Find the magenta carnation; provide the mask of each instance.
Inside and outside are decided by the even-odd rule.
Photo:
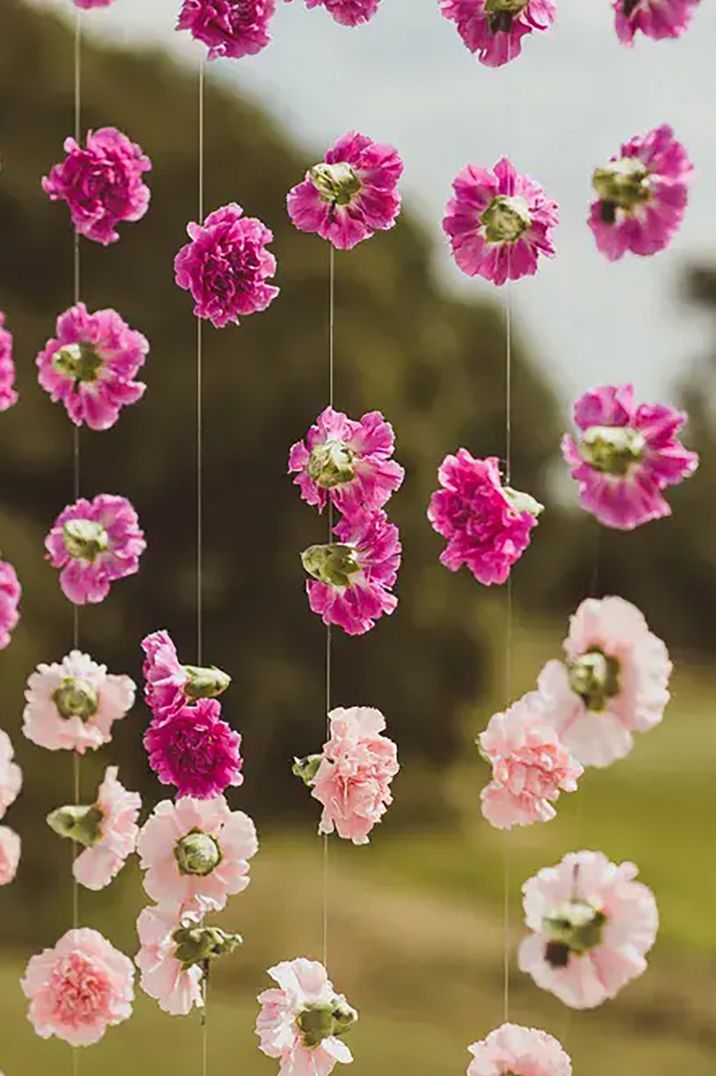
[[[507,158],[501,158],[492,171],[473,164],[467,165],[458,175],[453,184],[453,196],[448,203],[443,221],[443,230],[449,238],[456,263],[466,275],[484,277],[498,285],[536,273],[540,254],[551,258],[555,253],[551,234],[559,219],[557,203],[547,197],[542,187],[528,177],[520,175]]]
[[[221,57],[239,58],[258,53],[270,43],[269,23],[275,12],[276,0],[183,0],[176,30],[188,30],[195,39],[207,45],[209,61]]]
[[[84,9],[91,9],[109,6],[114,0],[73,0],[75,6]]]
[[[175,259],[175,279],[179,287],[190,291],[195,301],[194,312],[197,317],[209,319],[216,328],[222,328],[231,323],[239,324],[239,316],[265,310],[279,293],[279,289],[265,282],[276,272],[276,260],[266,247],[273,239],[273,233],[258,219],[243,217],[243,210],[237,203],[231,203],[208,215],[203,225],[190,223],[186,229],[192,241],[181,249]]]
[[[13,406],[18,401],[18,394],[14,387],[16,374],[13,356],[13,338],[11,334],[5,327],[5,316],[0,310],[0,412],[4,412]]]
[[[688,200],[688,189],[693,173],[693,167],[684,147],[675,138],[671,126],[663,125],[642,136],[636,136],[621,146],[620,153],[593,174],[593,186],[599,198],[591,205],[589,223],[599,250],[611,261],[619,260],[627,251],[643,256],[654,255],[667,247],[682,223]]]
[[[45,540],[47,556],[52,566],[61,569],[60,582],[64,595],[72,602],[78,605],[101,602],[107,595],[113,582],[138,571],[140,557],[147,545],[134,508],[125,497],[99,493],[91,502],[83,498],[61,512]]]
[[[49,176],[42,180],[43,189],[53,201],[61,199],[67,202],[76,231],[91,240],[107,245],[120,239],[115,225],[123,221],[137,221],[144,216],[149,206],[150,192],[142,178],[144,172],[151,170],[151,163],[140,147],[115,128],[107,127],[87,134],[86,145],[84,149],[72,138],[66,139],[64,146],[67,156],[63,162],[52,167]]]
[[[403,171],[403,163],[396,149],[389,145],[377,143],[357,132],[350,132],[337,141],[326,154],[325,161],[309,169],[303,182],[294,187],[287,196],[288,213],[294,225],[301,231],[315,233],[331,242],[336,249],[346,250],[371,237],[376,230],[388,230],[394,226],[401,208],[401,199],[397,186]]]
[[[240,753],[241,737],[221,717],[221,705],[217,700],[204,698],[189,706],[185,706],[170,718],[161,722],[153,721],[145,731],[144,742],[151,766],[163,784],[176,786],[178,796],[190,796],[200,799],[210,798],[222,793],[230,786],[239,786],[243,781],[241,770],[243,763]]]
[[[378,511],[357,511],[342,519],[334,529],[339,542],[309,547],[302,555],[303,567],[313,578],[306,583],[311,610],[322,617],[324,623],[338,625],[351,635],[363,634],[373,628],[377,619],[394,611],[398,600],[390,591],[396,580],[401,558],[401,547],[398,528],[389,522],[385,513]]]
[[[565,434],[562,443],[562,452],[579,487],[581,506],[606,526],[622,530],[631,530],[647,522],[670,515],[672,510],[661,493],[669,486],[676,484],[695,473],[699,462],[698,454],[685,449],[678,438],[678,432],[687,420],[686,414],[661,404],[636,404],[632,384],[596,387],[577,399],[574,410],[574,421],[580,432],[579,440]]]
[[[294,483],[300,488],[302,499],[322,511],[329,499],[343,512],[361,508],[380,508],[401,485],[404,477],[404,469],[392,459],[395,441],[392,427],[378,411],[367,413],[357,422],[329,406],[321,413],[303,441],[293,444],[289,457],[289,473],[296,473]]]
[[[19,621],[19,607],[22,591],[15,569],[9,562],[0,559],[0,651],[9,645],[11,636]]]
[[[478,581],[486,585],[501,584],[506,581],[513,566],[530,544],[532,530],[537,524],[537,516],[543,508],[533,498],[502,485],[498,458],[474,459],[468,450],[460,448],[456,455],[448,455],[441,464],[438,475],[442,488],[433,494],[428,511],[428,518],[437,532],[449,541],[440,558],[442,564],[453,572],[466,565]]]
[[[545,31],[550,29],[556,17],[557,6],[554,0],[439,0],[442,15],[456,24],[459,34],[469,50],[477,55],[480,62],[491,67],[501,67],[521,54],[522,39],[535,31]]]
[[[130,328],[115,310],[109,309],[90,314],[81,302],[58,317],[55,337],[50,339],[36,360],[39,382],[55,402],[61,401],[75,426],[86,425],[95,430],[105,430],[115,424],[122,407],[134,403],[143,396],[146,385],[133,379],[145,360],[150,345],[142,334]]]
[[[630,47],[633,43],[635,35],[639,32],[655,40],[677,38],[683,35],[689,27],[699,0],[611,0],[615,15],[615,26],[619,40]]]
[[[202,698],[213,698],[223,693],[230,686],[231,678],[219,668],[193,666],[180,663],[176,648],[167,630],[159,630],[145,637],[141,644],[145,657],[143,672],[145,683],[145,700],[152,712],[155,723],[161,723],[171,718],[188,704]]]
[[[310,9],[321,7],[325,8],[335,21],[343,25],[354,27],[367,22],[377,13],[380,0],[305,0],[306,7]]]

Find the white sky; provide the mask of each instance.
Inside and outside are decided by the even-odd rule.
[[[522,56],[503,70],[480,67],[462,44],[453,25],[439,15],[438,0],[383,0],[377,17],[357,30],[340,27],[322,10],[306,11],[301,0],[286,5],[279,0],[272,45],[256,58],[215,61],[211,70],[256,94],[293,137],[314,147],[314,156],[345,129],[358,128],[375,139],[395,143],[407,164],[403,190],[436,238],[436,267],[452,287],[478,289],[491,286],[466,279],[452,266],[439,224],[454,174],[468,161],[491,164],[504,153],[541,183],[560,202],[562,222],[557,233],[558,257],[544,266],[536,279],[514,284],[514,305],[537,354],[569,396],[591,384],[631,378],[644,398],[669,397],[669,384],[705,346],[707,325],[677,299],[679,270],[695,255],[716,259],[716,149],[712,121],[716,83],[716,4],[702,4],[690,31],[681,41],[653,43],[641,37],[633,51],[620,46],[613,31],[610,0],[561,0],[559,21],[552,34],[527,38]],[[689,150],[698,170],[683,230],[666,253],[647,259],[626,258],[614,266],[598,255],[585,222],[593,167],[615,152],[622,140],[669,121]],[[85,13],[87,31],[106,35],[118,44],[152,40],[190,60],[200,55],[200,46],[173,29],[180,0],[116,0],[112,7]],[[35,0],[73,16],[71,0]]]

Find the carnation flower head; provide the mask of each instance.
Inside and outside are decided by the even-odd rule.
[[[632,46],[637,32],[655,40],[679,38],[688,30],[699,0],[611,0],[615,15],[615,25],[618,38],[625,45]]]
[[[478,741],[481,752],[492,766],[492,779],[481,795],[483,816],[496,828],[509,829],[515,826],[549,821],[557,815],[553,806],[562,791],[574,792],[584,769],[561,741],[546,712],[546,706],[538,692],[531,692],[512,705],[506,712],[494,714]]]
[[[636,136],[622,145],[619,153],[603,166],[594,170],[592,183],[598,198],[590,206],[589,224],[601,253],[611,261],[619,260],[628,250],[640,256],[649,256],[664,250],[669,244],[681,225],[688,201],[689,186],[693,175],[693,166],[683,145],[675,139],[672,128],[666,124],[649,131],[645,136]]]
[[[19,766],[14,761],[14,749],[9,736],[4,730],[0,728],[0,820],[4,817],[8,809],[16,799],[22,787],[22,772]]]
[[[444,17],[455,23],[461,38],[468,49],[477,56],[480,62],[491,67],[500,67],[521,54],[523,38],[535,32],[543,32],[550,29],[556,18],[557,6],[554,0],[439,0],[441,12]]]
[[[260,1050],[269,1057],[280,1060],[279,1076],[296,1076],[300,1073],[308,1073],[312,1076],[329,1076],[337,1062],[350,1063],[354,1059],[343,1039],[357,1021],[358,1015],[342,995],[337,995],[322,963],[301,958],[290,961],[284,961],[269,969],[268,974],[278,985],[261,993],[258,998],[261,1009],[257,1018],[256,1033],[260,1040]]]
[[[519,951],[519,969],[530,974],[538,986],[555,994],[564,1004],[577,1009],[594,1008],[613,997],[630,981],[646,971],[646,955],[654,944],[658,928],[658,912],[653,894],[644,884],[635,881],[638,871],[633,863],[614,864],[601,852],[584,851],[566,855],[556,867],[542,869],[523,886],[525,921],[531,933],[521,944]]]
[[[149,343],[142,334],[130,328],[116,311],[109,309],[90,314],[84,303],[80,302],[58,317],[55,337],[50,339],[36,360],[40,385],[49,393],[53,402],[62,402],[72,422],[77,426],[85,425],[94,430],[105,430],[114,425],[122,408],[139,400],[147,387],[134,379],[144,362],[149,349]]]
[[[189,704],[199,699],[215,698],[226,690],[231,682],[230,676],[216,667],[200,667],[180,663],[175,645],[170,635],[164,628],[145,637],[141,644],[145,657],[143,672],[145,683],[144,698],[152,712],[155,723],[159,723],[173,716]]]
[[[8,562],[0,559],[0,650],[4,649],[9,645],[12,633],[20,621],[19,606],[22,594],[22,589],[14,567]]]
[[[13,336],[5,327],[5,314],[0,310],[0,413],[10,409],[18,401],[18,394],[14,387],[16,374],[13,356]]]
[[[522,1076],[572,1076],[572,1067],[570,1059],[558,1041],[544,1031],[507,1023],[490,1032],[484,1040],[474,1043],[468,1048],[473,1057],[466,1076],[514,1076],[518,1073]]]
[[[105,7],[109,6],[114,0],[73,0],[76,7],[83,9],[89,9]]]
[[[142,177],[153,165],[140,147],[116,128],[108,127],[96,131],[88,131],[85,149],[72,138],[65,139],[64,148],[67,155],[64,161],[53,166],[49,174],[42,182],[43,189],[53,201],[64,200],[69,208],[76,233],[105,246],[120,239],[117,226],[120,222],[140,220],[149,207],[150,192]]]
[[[677,435],[687,420],[686,414],[661,404],[636,404],[632,384],[596,387],[582,395],[575,404],[574,420],[579,432],[578,439],[566,434],[562,442],[562,453],[579,488],[581,506],[606,526],[626,531],[671,514],[671,508],[662,493],[668,486],[678,484],[697,470],[699,455],[684,448]]]
[[[258,849],[255,825],[244,812],[231,812],[223,795],[211,799],[180,798],[176,803],[165,801],[159,803],[141,830],[137,845],[142,867],[145,871],[144,886],[148,895],[162,905],[180,908],[182,912],[221,910],[229,897],[243,891],[249,884],[249,862]]]
[[[379,230],[390,230],[394,225],[401,209],[401,198],[397,187],[403,171],[403,163],[396,149],[390,145],[373,142],[370,138],[357,132],[349,132],[334,143],[322,162],[309,169],[303,182],[292,188],[287,197],[288,212],[292,222],[300,231],[318,234],[340,250],[349,250]]]
[[[134,969],[131,961],[114,947],[99,933],[93,929],[81,928],[68,931],[52,949],[47,949],[30,959],[21,983],[24,994],[30,1002],[28,1016],[38,1036],[46,1039],[54,1036],[74,1046],[89,1046],[101,1040],[107,1028],[121,1023],[131,1016],[134,993]]]
[[[243,783],[242,767],[243,761],[240,752],[241,737],[221,716],[221,704],[216,699],[199,699],[195,704],[184,706],[169,719],[151,722],[144,735],[144,744],[152,767],[162,784],[176,786],[178,796],[192,796],[198,799],[210,798],[222,793],[230,786],[238,786]]]
[[[82,498],[62,511],[55,522],[45,541],[48,559],[54,568],[61,568],[60,583],[63,593],[73,604],[100,603],[108,594],[114,581],[139,572],[139,559],[147,546],[135,509],[125,497],[100,493],[91,501]]]
[[[331,15],[336,22],[343,25],[353,27],[366,23],[376,14],[381,0],[305,0],[306,8],[311,9],[322,7]]]
[[[111,741],[113,722],[124,718],[134,704],[136,687],[130,676],[109,674],[106,666],[97,663],[78,650],[74,650],[59,663],[41,664],[29,677],[25,694],[26,704],[23,714],[23,733],[32,743],[50,750],[72,750],[82,755],[88,750],[94,751]]]
[[[534,498],[502,484],[498,458],[475,459],[466,448],[460,448],[456,455],[446,456],[438,471],[441,488],[432,495],[428,511],[428,517],[435,531],[447,539],[448,544],[440,557],[441,563],[451,571],[457,571],[465,564],[478,581],[486,585],[503,584],[509,576],[512,567],[528,547],[542,507]]]
[[[341,512],[381,508],[402,483],[405,470],[392,459],[395,442],[393,428],[378,411],[366,413],[358,422],[329,406],[321,413],[303,441],[293,444],[289,457],[289,473],[297,474],[293,482],[300,488],[302,499],[322,511],[329,499]]]
[[[16,877],[21,855],[21,839],[13,830],[6,826],[0,824],[0,886],[10,885]]]
[[[308,547],[301,555],[305,571],[313,577],[306,585],[311,610],[322,617],[324,623],[339,625],[348,635],[360,635],[372,629],[377,619],[394,611],[398,600],[390,591],[396,581],[401,558],[401,547],[397,527],[390,523],[382,510],[368,511],[358,510],[344,517],[333,530],[339,542]]]
[[[276,0],[183,0],[176,30],[188,30],[194,38],[207,46],[209,61],[221,57],[240,58],[258,53],[270,43],[269,25],[276,8]]]
[[[231,203],[208,215],[203,224],[190,223],[187,228],[191,241],[180,250],[174,261],[176,283],[179,287],[190,291],[195,302],[194,313],[197,317],[210,320],[217,329],[232,323],[239,324],[239,317],[265,310],[279,293],[279,289],[266,282],[276,272],[276,260],[266,247],[273,239],[273,233],[258,219],[245,217],[239,204]]]

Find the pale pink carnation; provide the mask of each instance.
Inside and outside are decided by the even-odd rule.
[[[458,267],[468,276],[481,276],[498,285],[537,273],[539,256],[553,257],[555,252],[551,234],[559,219],[557,203],[547,197],[542,187],[530,178],[519,174],[507,158],[502,158],[492,170],[473,164],[466,165],[453,182],[453,196],[447,204],[442,228],[450,241],[452,252]]]
[[[380,0],[305,0],[307,9],[322,7],[340,24],[353,27],[363,24],[370,20],[377,12]]]
[[[287,197],[288,212],[292,222],[300,231],[314,233],[331,242],[336,249],[347,250],[373,235],[376,230],[387,230],[393,227],[400,212],[401,202],[398,186],[403,170],[403,161],[392,145],[377,143],[357,132],[349,132],[334,143],[322,162],[309,169],[303,182],[292,188]]]
[[[19,608],[22,591],[15,569],[9,562],[0,559],[0,651],[9,645],[12,633],[20,621]]]
[[[21,856],[21,839],[13,830],[0,824],[0,886],[4,886],[13,882],[16,876]]]
[[[17,403],[18,394],[14,387],[16,374],[15,365],[13,358],[13,338],[11,334],[5,327],[5,316],[0,310],[0,412],[6,411]]]
[[[134,993],[134,971],[132,962],[95,930],[84,928],[68,931],[53,949],[47,949],[30,959],[20,986],[30,1002],[28,1016],[38,1036],[45,1039],[55,1036],[74,1046],[88,1046],[100,1041],[108,1027],[120,1024],[131,1016]]]
[[[177,943],[174,937],[176,931],[188,917],[182,917],[175,907],[145,907],[136,922],[141,948],[134,960],[141,972],[140,986],[146,994],[158,1002],[161,1009],[172,1015],[187,1015],[194,1006],[203,1007],[203,993],[202,989],[203,971],[196,963],[186,968],[176,955]]]
[[[689,27],[699,0],[611,0],[615,15],[615,26],[619,40],[630,47],[633,43],[635,35],[639,32],[655,40],[678,38],[684,34]]]
[[[276,8],[276,0],[183,0],[176,29],[189,31],[194,38],[207,46],[209,61],[221,57],[239,58],[256,54],[265,48],[271,41],[269,25]]]
[[[74,860],[73,873],[77,882],[89,889],[97,891],[109,885],[125,864],[128,857],[134,852],[139,831],[137,821],[142,804],[140,795],[126,790],[117,779],[118,767],[108,767],[99,790],[95,806],[101,814],[98,824],[100,835],[98,842],[83,850]]]
[[[544,1031],[505,1023],[499,1028],[490,1032],[484,1040],[475,1043],[468,1048],[473,1057],[467,1071],[467,1076],[506,1076],[510,1074],[522,1076],[572,1076],[571,1060],[557,1040]]]
[[[229,896],[242,892],[249,884],[249,860],[255,855],[258,845],[254,823],[244,812],[231,812],[224,797],[220,796],[207,801],[183,797],[175,803],[164,801],[158,805],[140,832],[137,848],[145,874],[144,887],[149,896],[160,904],[179,908],[183,911],[201,911],[207,908],[223,909]]]
[[[23,714],[23,733],[33,743],[50,750],[72,750],[82,755],[88,750],[94,751],[111,741],[113,723],[125,717],[134,704],[136,686],[129,676],[108,673],[106,666],[97,664],[86,654],[74,650],[59,663],[39,665],[29,678],[25,694],[26,704]]]
[[[0,820],[4,817],[8,809],[16,799],[22,787],[22,772],[20,768],[14,761],[14,750],[9,736],[4,730],[0,728]]]
[[[440,9],[444,17],[454,22],[464,43],[469,50],[477,55],[480,62],[491,67],[500,67],[521,54],[523,38],[535,32],[543,32],[550,29],[556,18],[557,6],[554,0],[496,0],[440,0]]]
[[[566,662],[549,661],[540,674],[537,685],[545,704],[545,712],[563,742],[583,765],[604,767],[626,756],[633,748],[633,731],[645,732],[659,724],[670,697],[668,685],[672,667],[665,644],[651,632],[643,615],[635,606],[619,597],[585,600],[571,618],[569,634],[564,643]]]
[[[67,156],[63,162],[53,166],[48,177],[42,180],[43,189],[53,201],[62,199],[68,204],[76,231],[87,238],[105,245],[111,244],[120,238],[116,225],[124,221],[137,221],[144,216],[149,206],[150,192],[142,177],[144,172],[151,170],[152,164],[140,147],[116,128],[108,127],[87,134],[85,149],[72,138],[66,139],[64,146]]]
[[[50,395],[53,402],[62,402],[72,422],[78,427],[85,424],[92,430],[105,430],[114,425],[122,408],[139,400],[145,392],[146,385],[134,379],[145,360],[150,345],[141,333],[131,329],[116,311],[109,309],[90,314],[84,303],[80,302],[58,317],[55,337],[51,338],[36,359],[39,383]]]
[[[546,713],[546,706],[538,692],[531,692],[512,705],[506,712],[495,714],[479,738],[480,751],[492,765],[492,781],[481,793],[482,813],[495,828],[508,829],[516,825],[527,825],[551,820],[556,814],[553,803],[557,801],[562,791],[575,792],[583,769],[566,746],[562,744]]]
[[[566,855],[558,866],[541,870],[523,885],[525,922],[532,933],[522,941],[519,951],[519,969],[530,974],[538,986],[555,994],[564,1004],[577,1009],[593,1008],[614,997],[629,982],[647,969],[646,955],[655,943],[658,927],[658,913],[653,893],[644,885],[635,881],[638,871],[632,863],[613,864],[603,853],[584,851]]]

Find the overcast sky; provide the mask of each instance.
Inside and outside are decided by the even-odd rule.
[[[407,164],[403,190],[436,238],[436,266],[451,287],[476,289],[492,287],[463,277],[452,265],[439,225],[453,176],[468,161],[490,165],[503,153],[543,185],[561,204],[557,259],[544,264],[537,278],[513,284],[515,310],[539,357],[569,396],[591,384],[632,377],[644,398],[669,397],[670,384],[705,347],[707,324],[677,298],[680,269],[695,257],[716,259],[716,148],[712,116],[715,88],[716,4],[702,4],[691,31],[679,41],[652,42],[642,38],[631,51],[617,43],[608,0],[561,0],[559,20],[552,33],[526,39],[522,57],[497,72],[480,66],[462,44],[453,25],[440,17],[438,0],[383,0],[377,17],[357,30],[337,26],[323,9],[307,11],[299,0],[287,5],[279,2],[272,45],[256,58],[215,61],[211,71],[254,92],[293,136],[318,152],[348,128],[358,128],[375,139],[395,143]],[[592,169],[615,152],[622,141],[663,122],[671,122],[698,169],[685,224],[669,251],[649,259],[628,258],[611,265],[598,254],[585,222]],[[111,7],[84,13],[87,29],[122,43],[152,40],[192,61],[200,55],[200,46],[173,29],[180,0],[115,0]],[[71,0],[36,0],[73,16]]]

